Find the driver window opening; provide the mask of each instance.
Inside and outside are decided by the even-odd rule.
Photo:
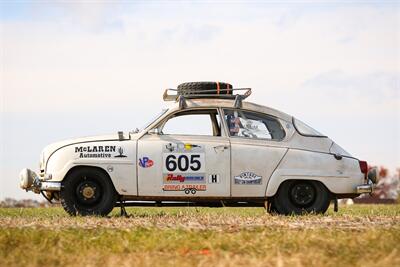
[[[161,134],[168,135],[191,135],[214,136],[221,136],[221,121],[217,110],[194,110],[190,111],[186,111],[177,113],[170,117],[161,130]]]

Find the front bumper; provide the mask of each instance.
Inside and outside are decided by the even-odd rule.
[[[20,174],[20,187],[24,190],[28,191],[32,191],[39,194],[42,191],[60,191],[61,189],[61,182],[48,181],[45,179],[51,179],[51,175],[50,177],[46,177],[41,179],[35,172],[29,169],[23,169]]]

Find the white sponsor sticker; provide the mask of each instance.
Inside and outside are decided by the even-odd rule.
[[[256,175],[255,173],[251,172],[244,172],[239,175],[234,177],[235,184],[253,184],[260,185],[262,181],[262,176]]]
[[[174,173],[179,173],[183,174],[190,173],[205,173],[205,153],[163,153],[163,174]]]
[[[213,184],[219,184],[220,182],[220,175],[218,174],[212,174],[210,175],[209,175],[208,179],[208,183]]]

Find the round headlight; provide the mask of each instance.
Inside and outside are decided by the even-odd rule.
[[[20,186],[22,189],[26,189],[30,188],[33,184],[33,176],[30,169],[24,168],[20,173]]]

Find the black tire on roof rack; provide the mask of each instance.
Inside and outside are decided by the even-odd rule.
[[[232,90],[233,86],[231,84],[222,82],[186,82],[188,83],[183,83],[177,86],[179,96],[180,95],[188,96],[195,95],[232,95]]]

